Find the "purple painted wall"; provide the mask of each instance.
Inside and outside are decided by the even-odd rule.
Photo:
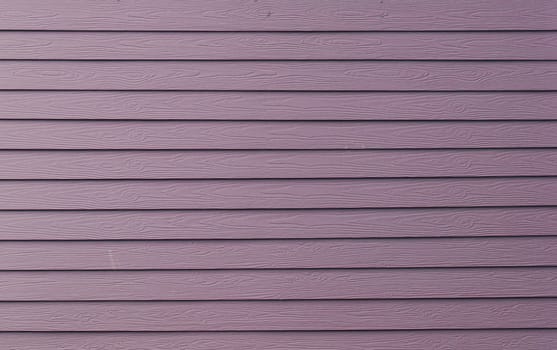
[[[99,0],[0,0],[0,348],[12,350],[178,350],[450,350],[552,350],[557,348],[557,4],[551,0],[375,0]]]

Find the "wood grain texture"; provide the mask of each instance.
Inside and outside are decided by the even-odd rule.
[[[534,91],[557,90],[557,61],[538,62],[526,61],[511,62],[443,61],[315,61],[275,61],[271,62],[255,61],[169,61],[161,62],[149,61],[0,61],[0,90],[203,90],[236,90],[297,91],[301,90],[322,91],[443,91],[530,90]]]
[[[113,119],[254,120],[541,120],[556,120],[557,116],[554,112],[557,108],[557,92],[296,92],[201,92],[93,91],[0,91],[0,119]]]
[[[478,207],[501,206],[542,206],[557,205],[557,180],[551,177],[535,178],[501,178],[401,179],[265,180],[133,180],[126,181],[110,180],[78,180],[58,181],[54,180],[18,181],[7,180],[0,182],[0,210],[93,209],[295,209],[318,208],[397,208],[420,207]]]
[[[547,176],[557,176],[557,151],[552,149],[542,150],[390,150],[374,151],[360,150],[338,151],[71,151],[0,151],[0,179],[204,179],[297,178],[420,177]]]
[[[173,269],[245,269],[310,268],[378,268],[515,266],[557,266],[557,237],[485,238],[442,238],[350,240],[307,240],[165,241],[93,241],[3,242],[0,248],[0,265],[3,270],[126,270]]]
[[[534,330],[518,330],[478,330],[406,331],[313,332],[309,331],[303,332],[181,332],[87,333],[72,332],[64,333],[27,333],[8,332],[2,334],[3,345],[10,349],[27,350],[58,350],[62,349],[107,350],[135,350],[143,348],[154,350],[174,350],[178,349],[199,350],[311,350],[368,350],[372,348],[387,350],[435,350],[458,349],[490,350],[494,349],[507,350],[547,350],[557,346],[557,330],[542,329]]]
[[[118,300],[122,301],[153,300],[256,300],[327,299],[456,298],[501,297],[557,297],[557,268],[527,268],[491,269],[448,269],[374,270],[319,270],[225,271],[160,271],[154,272],[138,271],[84,272],[78,271],[50,272],[1,272],[0,301],[65,301]]]
[[[94,0],[0,0],[0,345],[5,350],[137,350],[141,349],[396,350],[547,350],[557,348],[557,38],[557,3],[552,0],[421,0],[216,0]]]
[[[29,59],[48,60],[52,59],[149,60],[189,59],[196,60],[296,60],[311,59],[324,60],[328,59],[451,60],[488,60],[493,59],[516,60],[536,60],[557,59],[557,40],[555,34],[550,32],[355,32],[305,33],[301,32],[255,33],[246,32],[232,33],[150,32],[0,32],[0,59]]]
[[[557,207],[535,208],[476,208],[392,209],[302,210],[258,210],[126,211],[0,211],[0,240],[94,240],[145,239],[261,239],[284,238],[367,238],[410,237],[478,237],[501,236],[554,236],[557,223]]]
[[[557,6],[551,0],[516,0],[511,3],[502,0],[488,1],[475,0],[463,2],[454,0],[450,1],[434,0],[422,1],[418,4],[410,0],[397,1],[335,0],[318,1],[272,0],[249,1],[245,0],[206,1],[196,0],[185,2],[177,0],[160,0],[155,4],[148,0],[102,1],[91,3],[87,1],[52,0],[47,3],[39,0],[20,0],[16,2],[3,2],[0,7],[0,29],[5,30],[157,30],[214,31],[275,31],[300,31],[395,30],[549,30],[556,29]]]
[[[553,328],[557,326],[557,299],[482,299],[442,300],[393,300],[275,301],[136,302],[5,302],[0,310],[0,318],[5,321],[0,324],[0,331],[224,331],[247,330],[347,330],[434,329],[452,329]]]
[[[187,150],[202,149],[206,150],[233,149],[374,149],[450,148],[504,148],[557,147],[557,121],[524,121],[520,122],[484,121],[455,122],[451,121],[421,122],[381,121],[328,122],[230,121],[104,121],[2,120],[0,124],[0,148],[5,150],[14,149],[79,149],[83,150],[98,149],[132,149],[155,150],[176,149]]]

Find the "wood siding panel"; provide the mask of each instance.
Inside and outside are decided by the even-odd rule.
[[[402,150],[364,151],[360,150],[340,151],[117,151],[0,151],[0,179],[194,179],[311,178],[442,177],[527,176],[557,176],[557,150],[537,150]]]
[[[122,240],[207,239],[335,238],[443,237],[537,236],[553,236],[557,225],[557,207],[518,208],[459,208],[415,209],[355,209],[333,210],[224,210],[160,211],[107,211],[0,211],[0,240]]]
[[[16,181],[8,180],[0,182],[0,210],[92,209],[280,209],[329,208],[387,208],[525,206],[557,206],[557,181],[549,177],[536,178],[404,179],[272,180],[162,180],[98,181],[92,180],[54,181]]]
[[[9,350],[267,349],[272,350],[460,350],[547,350],[557,348],[557,3],[552,0],[374,0],[159,0],[0,0],[0,345]]]
[[[507,350],[532,350],[551,349],[557,347],[557,330],[516,330],[455,330],[433,331],[370,331],[348,332],[195,332],[163,332],[105,333],[101,332],[89,333],[70,332],[66,333],[31,333],[3,332],[2,340],[6,347],[21,350],[58,350],[66,347],[71,349],[120,350],[133,350],[143,348],[154,350],[174,350],[178,349],[199,350],[283,350],[287,349],[306,350],[368,350],[373,347],[388,350],[432,350],[461,349],[490,350],[494,349]]]
[[[5,302],[0,310],[0,318],[5,321],[0,326],[0,331],[169,331],[300,330],[358,330],[445,329],[499,329],[546,328],[557,327],[557,299],[470,299],[458,300],[341,300],[319,301],[224,301],[160,302]]]
[[[389,30],[397,31],[448,30],[556,30],[557,7],[552,0],[516,0],[511,3],[503,0],[485,1],[479,0],[459,1],[429,0],[416,3],[411,0],[375,2],[364,0],[313,0],[300,2],[295,0],[261,0],[256,2],[244,0],[222,0],[217,2],[196,0],[186,2],[178,0],[159,0],[156,4],[148,0],[108,2],[90,2],[83,0],[51,0],[47,2],[39,0],[21,0],[2,3],[0,7],[0,30],[129,30],[216,31],[349,31]]]
[[[246,32],[232,33],[150,32],[0,32],[0,59],[27,59],[50,60],[63,59],[88,60],[92,59],[107,60],[184,60],[305,60],[345,59],[434,60],[501,60],[540,60],[557,59],[557,37],[551,32],[382,32],[356,32],[296,33],[288,32],[268,33],[260,32],[254,33]]]
[[[189,269],[257,269],[297,268],[376,268],[451,267],[512,266],[557,266],[557,237],[485,238],[460,238],[444,239],[438,238],[362,240],[304,240],[170,241],[142,241],[34,242],[3,242],[0,248],[0,266],[6,270],[108,270]]]
[[[323,91],[475,91],[506,90],[513,91],[530,90],[534,91],[557,90],[557,61],[532,62],[528,61],[510,62],[438,61],[353,61],[349,62],[337,61],[316,62],[302,61],[275,61],[271,62],[253,61],[211,61],[168,61],[162,62],[138,61],[12,61],[0,61],[0,90],[209,90],[213,91],[234,90],[298,91],[302,90]]]
[[[424,148],[521,148],[557,147],[557,121],[524,121],[518,122],[484,121],[454,122],[450,121],[422,122],[379,121],[371,122],[302,122],[206,121],[58,121],[2,120],[0,124],[3,136],[0,140],[0,149],[79,149],[83,150],[98,149],[215,149],[252,149],[256,150],[273,149],[401,149]]]
[[[265,92],[232,92],[110,91],[0,91],[0,119],[99,119],[184,120],[557,120],[557,92],[546,91],[542,92]]]
[[[322,270],[220,271],[107,271],[17,272],[1,272],[0,300],[4,301],[127,300],[244,300],[335,299],[450,298],[505,297],[557,297],[556,268],[522,268],[502,269],[485,269],[458,269]]]

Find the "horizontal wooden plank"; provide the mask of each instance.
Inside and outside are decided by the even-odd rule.
[[[0,248],[0,265],[2,270],[50,270],[187,269],[237,269],[318,268],[378,268],[451,267],[514,266],[557,266],[557,237],[485,237],[481,238],[458,238],[444,239],[440,238],[398,239],[304,240],[168,241],[75,241],[66,242],[52,241],[3,242]]]
[[[557,59],[557,40],[555,34],[550,32],[347,32],[306,33],[302,32],[254,33],[246,32],[232,33],[150,32],[9,32],[0,32],[0,59],[47,59],[154,60],[160,59],[225,60],[257,59],[262,60],[342,59],[443,60],[492,60],[532,60]]]
[[[557,29],[554,18],[557,14],[557,7],[552,0],[519,0],[509,3],[503,0],[486,1],[476,0],[463,2],[457,1],[427,0],[417,4],[411,0],[374,2],[363,0],[329,0],[325,1],[265,0],[256,1],[234,0],[211,2],[196,0],[185,2],[178,0],[159,0],[156,4],[148,0],[91,3],[87,1],[52,0],[47,3],[39,0],[20,0],[16,2],[3,2],[0,7],[0,30],[148,30],[223,31],[316,31],[353,30],[357,31],[378,30],[549,30]]]
[[[0,119],[134,119],[261,120],[524,120],[556,120],[557,92],[391,92],[197,92],[97,91],[0,91]]]
[[[298,210],[256,210],[130,211],[0,211],[0,240],[84,240],[153,239],[261,239],[284,238],[356,238],[421,237],[457,237],[554,235],[557,224],[557,208],[552,207],[536,208],[477,208],[397,209]]]
[[[0,179],[188,179],[287,178],[422,177],[540,176],[557,175],[557,151],[552,149],[538,150],[391,150],[368,151],[364,150],[330,151],[70,151],[0,151]]]
[[[91,209],[289,209],[322,208],[397,208],[420,207],[476,207],[499,206],[534,206],[557,205],[557,180],[551,177],[535,178],[473,178],[433,179],[341,179],[325,180],[321,179],[291,180],[120,180],[69,180],[65,181],[49,180],[20,181],[8,180],[0,182],[0,210]]]
[[[185,332],[162,332],[110,333],[97,332],[93,333],[30,333],[6,332],[2,334],[2,340],[6,347],[21,350],[59,350],[65,347],[71,349],[82,349],[111,350],[115,348],[122,350],[134,350],[144,348],[155,350],[174,350],[178,349],[201,350],[336,350],[368,350],[373,347],[388,350],[427,350],[464,349],[487,350],[498,349],[502,350],[551,349],[557,347],[557,330],[544,329],[530,330],[523,330],[473,330],[407,331],[311,332]]]
[[[402,329],[448,329],[557,328],[557,299],[478,299],[446,300],[399,300],[271,301],[141,302],[7,302],[2,304],[0,331],[193,331],[276,330],[379,330]]]
[[[557,297],[556,268],[491,268],[485,269],[337,270],[205,271],[111,271],[15,272],[1,272],[0,301],[68,301],[117,300],[121,301],[136,300],[253,300],[332,299],[453,298],[509,297]]]
[[[212,150],[225,149],[394,149],[432,148],[506,148],[557,147],[557,121],[506,122],[498,121],[471,121],[463,122],[445,121],[427,122],[375,121],[333,122],[291,121],[287,122],[271,121],[117,121],[66,120],[60,121],[46,120],[1,120],[0,125],[0,149],[138,149]]]
[[[276,90],[295,91],[303,90],[320,91],[416,91],[511,90],[557,90],[557,61],[534,62],[530,61],[500,62],[457,61],[453,62],[441,61],[315,61],[311,62],[297,61],[256,62],[252,61],[169,61],[162,62],[149,61],[0,61],[0,90],[213,90],[261,90],[272,91]]]

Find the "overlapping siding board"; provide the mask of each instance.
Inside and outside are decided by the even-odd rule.
[[[12,350],[94,349],[99,350],[365,350],[374,349],[397,350],[557,350],[557,2],[550,0],[214,0],[0,0],[0,348]]]

